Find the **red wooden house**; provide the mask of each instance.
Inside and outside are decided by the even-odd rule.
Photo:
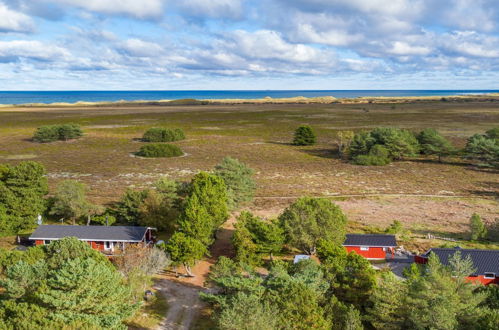
[[[370,260],[380,260],[394,257],[394,251],[397,246],[396,240],[394,235],[374,234],[347,234],[346,239],[343,245],[349,253],[352,251]]]
[[[34,241],[36,245],[44,245],[48,244],[52,241],[61,239],[65,237],[75,237],[82,241],[88,242],[92,248],[108,254],[112,254],[117,250],[123,250],[127,244],[137,244],[139,243],[148,244],[153,240],[152,232],[152,228],[146,227],[124,226],[89,226],[67,225],[40,225],[32,234],[28,239]]]
[[[437,256],[442,264],[447,265],[449,264],[449,259],[459,250],[462,258],[469,258],[473,261],[473,266],[476,270],[474,274],[470,274],[467,278],[468,280],[481,283],[485,285],[492,284],[499,284],[499,250],[463,249],[459,247],[454,248],[434,248],[429,250],[424,254],[420,256],[415,256],[415,263],[424,264],[428,261],[429,254],[433,253]]]

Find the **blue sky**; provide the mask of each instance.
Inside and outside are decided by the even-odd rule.
[[[495,0],[150,0],[0,0],[0,90],[100,90],[239,89],[499,89],[499,2]]]

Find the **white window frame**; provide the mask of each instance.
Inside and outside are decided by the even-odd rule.
[[[496,274],[492,272],[485,272],[484,274],[484,278],[487,279],[494,279],[496,278]]]
[[[114,247],[114,246],[113,242],[108,241],[104,241],[104,250],[108,251],[112,251]]]
[[[369,251],[369,246],[360,246],[360,251]]]

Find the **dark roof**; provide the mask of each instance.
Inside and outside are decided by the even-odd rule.
[[[464,258],[470,257],[473,263],[473,266],[476,270],[476,275],[482,275],[487,272],[492,272],[499,276],[499,250],[490,250],[468,249],[463,249],[458,247],[456,248],[435,248],[431,249],[422,256],[428,257],[431,252],[435,253],[439,258],[441,263],[445,265],[449,265],[449,260],[457,251],[461,251],[461,257]]]
[[[397,245],[396,240],[394,235],[370,234],[347,234],[346,239],[343,245],[346,246],[361,246],[382,247],[396,247]]]
[[[75,237],[81,240],[102,241],[125,241],[140,242],[143,238],[148,228],[146,227],[124,226],[88,226],[66,225],[40,225],[32,234],[30,237],[31,240],[41,239],[60,239],[66,237]]]

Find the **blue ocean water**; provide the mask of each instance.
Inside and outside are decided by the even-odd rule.
[[[255,99],[267,97],[278,98],[283,98],[300,96],[309,97],[332,96],[338,98],[350,98],[376,96],[398,97],[415,96],[443,96],[469,94],[498,93],[499,90],[224,90],[215,90],[211,91],[201,90],[182,90],[180,91],[0,91],[0,104],[54,103],[57,102],[74,103],[79,101],[92,102],[111,102],[123,100],[131,101],[138,100],[146,100],[150,101],[167,99],[170,100],[191,98],[194,99],[228,99],[232,98],[243,99]]]

